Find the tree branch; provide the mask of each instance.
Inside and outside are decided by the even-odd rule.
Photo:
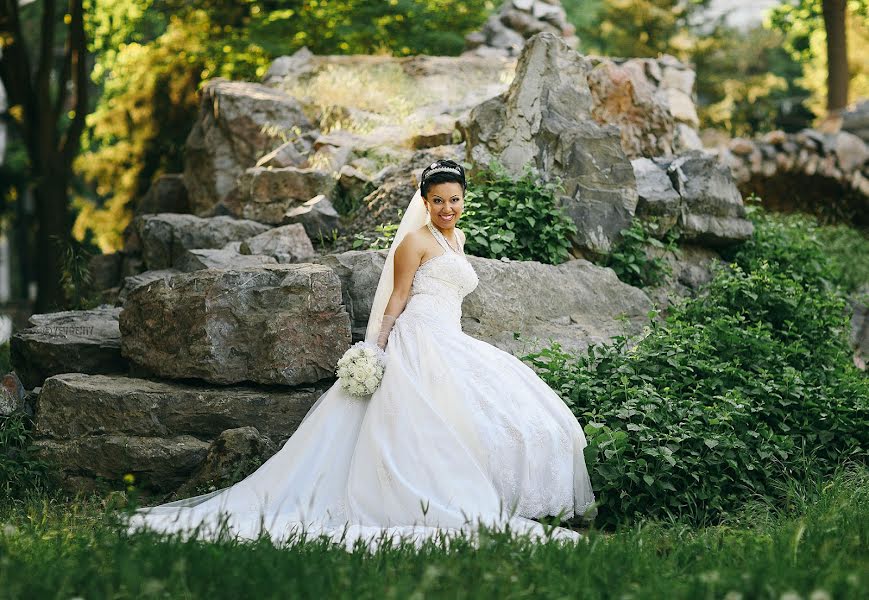
[[[61,150],[65,165],[69,166],[79,149],[80,139],[84,128],[87,111],[88,87],[87,56],[87,46],[83,21],[83,0],[70,0],[71,20],[69,33],[70,51],[72,56],[75,74],[75,103],[73,108],[75,115],[64,137]]]
[[[51,123],[58,123],[62,111],[67,99],[67,81],[70,77],[73,51],[71,40],[71,35],[68,29],[65,45],[64,57],[60,75],[58,81],[58,91],[51,119]]]
[[[40,53],[38,59],[38,65],[34,83],[38,105],[38,114],[47,117],[50,113],[50,84],[53,59],[53,55],[56,8],[55,0],[43,0],[43,9],[41,23]],[[48,123],[50,128],[56,127],[55,123]]]

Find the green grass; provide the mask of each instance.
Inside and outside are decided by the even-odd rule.
[[[499,533],[485,538],[478,549],[460,544],[450,551],[433,543],[416,552],[408,547],[384,548],[375,553],[351,552],[312,542],[280,549],[264,538],[255,542],[198,542],[147,533],[126,537],[115,527],[109,503],[96,499],[69,504],[45,499],[6,505],[0,512],[0,598],[190,598],[247,597],[412,598],[435,597],[466,598],[780,598],[791,592],[801,598],[856,598],[869,581],[869,470],[860,465],[838,471],[833,478],[792,485],[786,501],[774,507],[748,498],[742,510],[715,527],[693,528],[684,524],[647,521],[607,534],[592,527],[585,539],[575,545],[555,542],[531,543]]]

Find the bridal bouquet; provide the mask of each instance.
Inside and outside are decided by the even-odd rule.
[[[381,382],[385,368],[386,353],[378,346],[364,341],[360,341],[351,346],[338,361],[336,373],[340,381],[342,388],[350,394],[356,396],[364,396],[373,394]]]

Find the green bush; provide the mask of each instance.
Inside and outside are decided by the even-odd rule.
[[[393,223],[389,222],[387,223],[378,225],[375,229],[376,234],[372,237],[365,233],[356,233],[352,245],[353,250],[365,249],[370,250],[389,249],[392,242],[399,227],[398,223]],[[399,214],[399,222],[401,218],[401,211]]]
[[[557,344],[523,358],[535,365],[550,385],[559,392],[584,425],[589,444],[585,455],[600,504],[599,520],[610,524],[642,517],[681,518],[697,524],[715,521],[739,507],[748,497],[777,501],[777,481],[786,475],[796,479],[827,474],[848,459],[865,462],[869,441],[869,380],[852,365],[847,337],[849,318],[842,295],[828,283],[834,276],[831,263],[800,235],[781,235],[781,225],[774,217],[757,219],[756,240],[734,253],[734,262],[715,264],[712,279],[698,297],[677,302],[663,321],[652,321],[639,340],[616,336],[611,342],[591,347],[587,355],[571,356]]]
[[[655,248],[674,254],[679,254],[677,243],[680,234],[678,229],[674,227],[666,232],[663,241],[654,236],[660,225],[655,219],[648,220],[634,219],[629,227],[620,231],[621,239],[605,260],[604,265],[613,269],[620,280],[638,287],[653,286],[661,283],[673,271],[663,256],[651,255],[646,249]]]
[[[477,256],[497,259],[505,256],[513,260],[533,260],[550,264],[559,264],[569,259],[570,239],[577,231],[572,219],[564,213],[557,200],[560,182],[544,182],[537,177],[528,164],[520,177],[514,180],[499,163],[495,162],[488,168],[483,168],[473,177],[473,183],[466,192],[461,228],[466,234],[465,252]]]
[[[0,497],[4,501],[25,496],[32,493],[37,494],[50,490],[54,484],[51,465],[34,457],[31,439],[32,423],[27,415],[20,413],[14,413],[8,416],[0,416]]]
[[[842,225],[820,225],[816,217],[800,213],[782,214],[769,212],[756,203],[755,197],[749,197],[746,204],[748,215],[755,225],[755,235],[740,246],[722,250],[722,258],[736,262],[745,269],[752,270],[762,259],[770,262],[776,270],[783,272],[817,287],[840,286],[844,292],[851,292],[864,283],[869,283],[869,240],[858,230]]]

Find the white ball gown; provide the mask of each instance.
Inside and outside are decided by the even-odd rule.
[[[386,344],[386,368],[379,388],[368,398],[349,396],[337,382],[317,400],[281,449],[245,479],[231,486],[210,493],[135,511],[128,520],[129,533],[141,528],[214,539],[221,523],[237,539],[255,539],[265,531],[275,543],[324,535],[350,551],[360,537],[371,550],[386,538],[411,540],[417,547],[427,538],[450,540],[454,534],[475,541],[480,523],[541,539],[579,539],[582,535],[564,527],[545,527],[534,518],[561,514],[563,518],[585,514],[595,499],[582,451],[587,443],[582,427],[565,403],[531,368],[515,356],[464,333],[460,324],[462,299],[480,283],[466,256],[453,250],[439,231],[428,225],[445,252],[424,262],[415,273],[408,302],[395,322]]]

